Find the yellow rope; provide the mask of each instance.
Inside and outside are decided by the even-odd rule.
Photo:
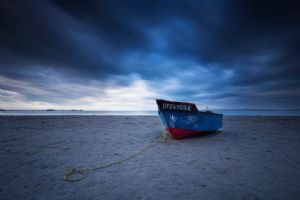
[[[156,141],[150,144],[143,149],[131,155],[126,158],[120,160],[116,162],[111,163],[104,165],[100,165],[93,168],[82,169],[78,168],[67,167],[67,168],[65,171],[64,180],[68,182],[75,182],[80,181],[86,178],[88,173],[92,171],[105,168],[110,167],[114,165],[119,164],[133,158],[134,157],[159,143],[161,140],[164,144],[166,142],[167,136],[167,130],[163,128],[163,132],[160,138]],[[76,174],[81,176],[78,178],[71,179],[70,177]]]

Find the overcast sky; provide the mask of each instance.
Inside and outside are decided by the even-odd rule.
[[[50,108],[61,109],[110,110],[156,110],[154,98],[196,102],[201,109],[207,105],[212,108],[243,108],[288,109],[300,108],[300,7],[298,1],[227,0],[193,0],[171,1],[123,0],[91,1],[87,0],[23,1],[0,1],[0,108],[11,109],[45,109]]]

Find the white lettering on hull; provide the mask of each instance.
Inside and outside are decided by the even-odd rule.
[[[183,105],[177,104],[163,103],[163,109],[174,110],[189,111],[191,111],[192,107],[193,106],[187,105]]]

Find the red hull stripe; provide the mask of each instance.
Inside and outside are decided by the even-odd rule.
[[[168,128],[168,130],[172,135],[175,139],[179,139],[190,136],[200,134],[207,133],[207,131],[191,130],[182,129],[178,128]]]

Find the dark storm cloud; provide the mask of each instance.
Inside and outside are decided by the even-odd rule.
[[[90,75],[97,74],[98,76],[107,72],[115,72],[119,69],[114,67],[102,57],[106,54],[112,54],[112,49],[106,48],[106,44],[95,36],[85,25],[74,20],[59,10],[51,2],[35,1],[18,1],[14,2],[1,2],[1,25],[3,32],[1,32],[1,47],[3,68],[11,68],[3,71],[13,74],[16,70],[21,70],[27,67],[44,66],[63,70],[65,69]]]
[[[113,79],[120,84],[127,85],[132,81],[131,75],[136,74],[159,91],[167,93],[167,96],[176,99],[216,102],[229,107],[239,107],[238,103],[233,106],[230,104],[243,101],[247,107],[263,107],[271,99],[281,99],[276,105],[283,107],[299,107],[300,67],[299,53],[300,49],[300,9],[298,1],[192,1],[145,1],[131,0],[125,1],[55,0],[53,1],[9,1],[0,3],[0,75],[17,80],[25,80],[41,89],[49,91],[54,90],[44,75],[53,76],[58,74],[67,83],[84,83],[95,80],[103,82]],[[158,80],[175,79],[178,83],[177,88],[161,91]],[[63,92],[55,89],[56,99],[71,98]],[[2,82],[0,88],[10,91],[17,91]],[[27,99],[40,99],[37,95],[28,94]],[[59,80],[53,79],[53,86]]]

